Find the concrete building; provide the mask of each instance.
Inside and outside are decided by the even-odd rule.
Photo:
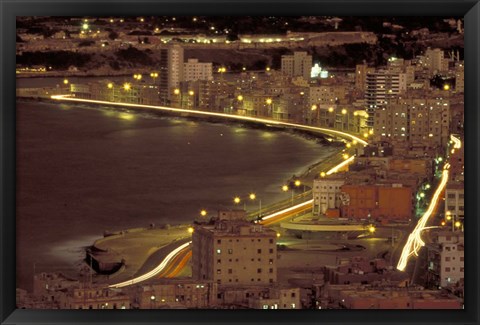
[[[345,173],[337,173],[321,178],[315,179],[314,182],[312,191],[313,193],[313,209],[312,211],[314,216],[323,215],[329,215],[328,211],[333,211],[339,209],[341,205],[341,192],[340,188],[345,182]]]
[[[430,286],[443,288],[456,286],[464,283],[464,233],[459,230],[454,231],[446,230],[436,234],[432,243],[427,245],[428,267],[427,281]],[[448,223],[445,227],[449,228]]]
[[[425,57],[425,64],[431,74],[433,74],[441,72],[448,71],[448,59],[445,59],[445,55],[444,51],[438,48],[432,49],[428,48],[425,52],[424,59]]]
[[[192,273],[195,280],[211,280],[219,284],[233,286],[258,285],[270,285],[276,282],[277,277],[276,260],[277,262],[276,232],[261,225],[251,223],[245,220],[246,212],[242,210],[234,210],[230,211],[220,211],[217,220],[212,224],[196,224],[193,236]]]
[[[198,62],[198,59],[189,59],[184,65],[184,76],[182,81],[186,81],[209,80],[213,80],[213,71],[212,62],[208,63]]]
[[[158,80],[160,88],[160,100],[162,104],[167,104],[171,99],[174,94],[174,89],[178,88],[181,82],[184,78],[184,49],[179,45],[171,45],[166,48],[160,49],[159,67],[158,65],[159,75]]]
[[[135,301],[134,306],[140,309],[174,309],[197,308],[211,308],[216,305],[217,293],[217,284],[211,281],[198,281],[190,279],[162,279],[151,284],[139,286],[132,289],[131,294]]]
[[[374,125],[374,121],[376,117],[375,113],[379,110],[383,109],[390,101],[406,91],[406,74],[402,73],[392,73],[385,70],[378,70],[374,72],[367,73],[366,78],[365,94],[366,106],[365,108],[369,116],[368,121],[368,125],[372,128]]]
[[[283,55],[281,58],[281,71],[285,74],[291,77],[302,76],[305,80],[309,80],[311,75],[312,61],[312,56],[305,52],[294,52],[294,55]]]
[[[355,88],[362,91],[362,92],[365,91],[366,87],[366,77],[368,73],[372,73],[376,70],[374,68],[370,68],[365,64],[360,64],[356,66],[355,79]]]
[[[451,217],[457,221],[464,221],[464,211],[465,207],[464,198],[464,182],[449,182],[446,187],[445,194],[445,215],[451,215]]]
[[[416,98],[405,98],[393,99],[383,107],[375,111],[375,115],[373,127],[375,140],[382,141],[403,142],[407,142],[412,145],[422,144],[424,146],[434,147],[445,146],[448,140],[450,120],[449,115],[449,100],[445,98],[431,98],[427,99],[418,97]]]

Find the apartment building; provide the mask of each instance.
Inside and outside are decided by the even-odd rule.
[[[261,225],[246,221],[246,212],[242,210],[233,210],[229,211],[219,211],[216,221],[212,224],[200,224],[195,226],[193,237],[192,271],[194,280],[213,280],[216,284],[237,286],[250,285],[266,285],[275,283],[277,279],[277,272],[276,265],[277,259],[276,238],[276,232]]]

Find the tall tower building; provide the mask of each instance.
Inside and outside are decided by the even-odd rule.
[[[368,114],[367,126],[371,128],[374,126],[375,111],[382,109],[387,105],[389,100],[396,98],[400,94],[405,92],[406,88],[406,74],[402,73],[389,73],[389,72],[380,70],[375,72],[367,73],[366,77],[365,92],[365,96],[366,110]]]
[[[283,55],[281,59],[281,71],[287,75],[293,77],[302,76],[305,80],[309,80],[310,78],[312,66],[312,56],[305,52],[294,52],[294,55]]]
[[[159,68],[160,72],[159,78],[160,94],[160,102],[164,105],[168,104],[171,99],[174,89],[179,87],[180,83],[183,79],[184,63],[184,51],[182,47],[178,45],[172,45],[160,50],[160,64]]]
[[[221,285],[237,286],[252,285],[269,285],[275,283],[277,279],[277,264],[276,232],[261,225],[249,222],[245,220],[246,213],[242,210],[235,210],[231,211],[220,211],[217,219],[213,224],[199,225],[195,226],[193,237],[192,270],[194,279],[201,280],[212,280]]]

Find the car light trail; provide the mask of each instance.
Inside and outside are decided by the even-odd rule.
[[[262,218],[262,221],[270,219],[282,214],[296,209],[302,207],[306,206],[313,203],[313,199],[312,199],[310,200],[309,200],[299,204],[285,209],[274,213],[266,216]]]
[[[355,156],[351,156],[351,157],[334,167],[328,171],[327,170],[326,175],[330,175],[337,172],[340,169],[349,164],[353,162]]]
[[[409,236],[405,245],[402,252],[401,256],[397,265],[397,270],[404,271],[408,262],[409,257],[413,255],[418,256],[418,250],[426,243],[421,239],[421,234],[423,230],[427,229],[426,224],[429,218],[432,214],[434,210],[437,205],[439,198],[442,192],[445,188],[448,180],[450,163],[446,163],[443,170],[442,175],[442,179],[433,196],[429,207],[422,217],[419,220],[416,226],[412,232]]]
[[[109,287],[114,288],[119,288],[135,284],[146,280],[156,275],[162,271],[165,268],[172,258],[182,250],[191,244],[192,242],[190,241],[182,245],[171,251],[159,265],[151,271],[145,274],[133,279],[119,283],[110,285]]]
[[[127,103],[106,101],[93,100],[76,98],[71,97],[71,95],[52,95],[50,99],[58,100],[71,101],[89,103],[110,105],[131,107],[138,108],[144,108],[161,110],[180,113],[187,113],[201,115],[221,117],[230,119],[247,121],[282,126],[291,126],[300,129],[324,132],[334,134],[342,137],[346,137],[356,141],[367,146],[367,142],[362,139],[351,134],[331,129],[315,127],[292,123],[276,121],[274,120],[258,118],[243,116],[220,113],[202,111],[159,106]]]
[[[462,145],[461,140],[453,135],[450,135],[450,139],[454,142],[454,148],[456,149],[460,149]]]

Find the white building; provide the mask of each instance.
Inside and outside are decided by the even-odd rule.
[[[341,204],[341,192],[340,188],[345,182],[345,178],[344,173],[337,173],[339,174],[334,174],[318,179],[314,179],[313,194],[313,214],[318,216],[319,215],[325,215],[328,209],[338,209]]]
[[[198,62],[198,59],[189,59],[184,65],[184,76],[183,81],[211,80],[213,79],[213,68],[212,63],[204,63]]]
[[[435,284],[441,287],[448,287],[464,281],[464,233],[458,230],[454,232],[452,231],[439,232],[438,236],[437,243],[433,245],[429,245],[429,263],[428,270],[431,278]]]
[[[454,220],[464,220],[464,182],[451,182],[447,184],[445,195],[445,214],[450,214]]]

